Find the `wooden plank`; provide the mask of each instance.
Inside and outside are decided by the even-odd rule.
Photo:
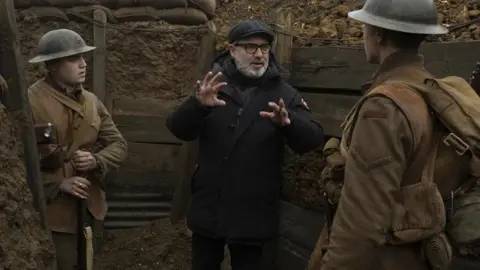
[[[319,121],[324,129],[325,136],[341,136],[342,130],[340,126],[351,109],[360,98],[359,95],[324,94],[324,93],[301,93],[302,97],[308,105],[315,119]]]
[[[106,83],[106,29],[105,27],[107,20],[106,12],[100,9],[95,9],[94,14],[94,20],[93,33],[94,45],[97,49],[93,51],[93,93],[103,102],[105,102],[107,94]]]
[[[363,47],[330,47],[308,48],[293,48],[292,53],[292,59],[290,83],[296,87],[311,88],[336,89],[346,89],[359,90],[360,86],[371,78],[378,67],[378,65],[367,64]],[[475,62],[480,58],[480,41],[462,42],[424,43],[421,48],[421,52],[424,54],[426,67],[434,76],[441,77],[453,75],[468,78],[475,66]]]
[[[173,193],[176,183],[176,173],[160,170],[137,170],[122,168],[117,172],[113,172],[108,178],[106,182],[107,189],[109,194],[117,192],[123,192],[138,193],[142,191],[165,193]]]
[[[290,33],[292,28],[292,14],[290,10],[282,9],[284,8],[278,8],[275,14],[275,23],[277,28],[280,30],[277,32],[275,44],[275,54],[276,58],[280,65],[286,68],[290,68],[288,67],[291,57],[291,51],[293,44],[293,37],[287,33]]]
[[[135,143],[129,142],[128,156],[122,167],[122,168],[136,170],[160,170],[168,172],[173,172],[179,169],[177,164],[180,153],[180,146],[178,145],[161,144],[141,143]]]
[[[124,137],[128,142],[147,143],[157,143],[180,144],[183,143],[173,135],[165,126],[166,116],[137,115],[125,114],[126,115],[118,114],[113,116],[113,120]]]
[[[281,236],[298,245],[309,250],[313,250],[319,235],[324,225],[324,215],[321,213],[305,209],[285,201],[281,201],[280,206],[280,234]]]
[[[117,114],[122,114],[131,113],[141,115],[152,115],[156,116],[169,114],[175,106],[179,104],[179,100],[162,100],[147,98],[135,98],[123,97],[117,96],[119,97],[112,97],[113,101],[114,113]]]
[[[33,125],[31,108],[28,100],[25,76],[25,69],[22,55],[20,49],[18,31],[13,0],[0,0],[0,72],[8,84],[9,90],[6,94],[5,103],[9,113],[16,114],[17,119],[21,121],[19,129],[21,136],[24,152],[24,159],[27,176],[27,181],[33,197],[33,201],[35,208],[39,213],[41,218],[42,226],[47,229],[46,210],[46,205],[44,197],[43,185],[41,183],[38,153]]]
[[[182,148],[181,153],[181,159],[179,163],[184,169],[179,171],[177,187],[176,186],[170,219],[173,224],[185,218],[189,207],[191,195],[190,184],[192,175],[196,167],[196,162],[198,150],[198,140],[185,143]],[[198,50],[197,68],[199,77],[203,77],[205,73],[209,71],[213,60],[215,56],[216,32],[216,27],[212,20],[207,23],[207,29],[201,40]]]
[[[325,223],[323,214],[302,208],[285,201],[280,202],[280,228],[279,233],[280,235],[279,244],[277,248],[277,266],[279,270],[296,269],[303,269],[307,266],[310,255],[314,248],[319,235]]]

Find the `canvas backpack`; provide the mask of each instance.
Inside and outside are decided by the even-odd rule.
[[[480,244],[480,231],[479,227],[480,221],[480,98],[475,91],[464,79],[454,76],[450,76],[441,79],[427,78],[424,84],[413,84],[405,82],[397,82],[407,86],[421,95],[434,113],[437,120],[441,122],[448,131],[447,135],[442,139],[443,143],[454,149],[458,156],[469,155],[470,159],[469,172],[469,179],[465,179],[462,185],[456,189],[451,191],[451,197],[453,206],[448,216],[448,222],[445,230],[454,246],[461,248],[469,245]]]
[[[465,179],[460,187],[451,191],[450,195],[453,206],[446,212],[448,221],[445,230],[454,246],[458,248],[475,244],[480,242],[480,187],[480,97],[464,79],[455,76],[451,76],[440,79],[427,78],[423,84],[414,84],[403,81],[389,81],[388,83],[400,85],[408,88],[420,94],[436,117],[449,132],[439,141],[454,149],[458,156],[469,155],[470,164],[469,169],[469,179]],[[322,174],[321,184],[324,188],[325,196],[330,203],[326,205],[327,209],[327,224],[331,225],[335,208],[340,198],[343,185],[345,159],[340,153],[341,143],[337,138],[331,138],[324,147],[324,155],[327,165]],[[430,168],[434,168],[435,156],[427,162]],[[435,153],[438,148],[438,142],[431,151]],[[355,112],[355,107],[351,113]],[[329,209],[331,205],[334,209]],[[433,182],[434,178],[429,180]],[[330,211],[330,219],[328,216]]]

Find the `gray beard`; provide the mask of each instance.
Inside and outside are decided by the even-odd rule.
[[[267,66],[264,66],[257,71],[251,70],[247,64],[246,66],[238,60],[236,59],[234,59],[238,71],[245,76],[249,78],[256,79],[262,77],[265,73],[267,69]]]

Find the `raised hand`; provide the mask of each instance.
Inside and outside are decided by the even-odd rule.
[[[225,82],[220,82],[222,74],[220,71],[214,77],[212,72],[208,72],[205,77],[203,81],[197,81],[197,87],[196,98],[203,106],[208,107],[212,107],[223,106],[226,104],[225,101],[218,99],[217,95],[220,90],[228,84]]]
[[[272,112],[261,111],[260,114],[261,116],[269,119],[276,125],[282,127],[290,124],[291,122],[284,102],[281,98],[278,103],[278,104],[271,102],[267,103],[272,110]]]

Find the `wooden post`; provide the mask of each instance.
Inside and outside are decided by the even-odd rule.
[[[94,41],[94,45],[97,49],[93,51],[93,93],[105,104],[107,96],[106,83],[106,63],[107,59],[106,54],[106,27],[107,17],[105,11],[99,9],[95,9],[94,14],[94,20],[95,22],[93,28]]]
[[[46,202],[44,198],[43,185],[41,181],[41,176],[35,135],[33,125],[31,108],[29,103],[26,89],[25,70],[23,59],[19,46],[18,32],[14,7],[13,0],[0,0],[0,72],[7,82],[9,89],[6,98],[6,102],[7,112],[14,114],[19,121],[21,126],[19,128],[24,149],[24,159],[27,176],[27,181],[33,197],[35,208],[40,214],[43,227],[47,229],[46,212]]]
[[[293,45],[293,37],[291,36],[292,28],[292,12],[286,9],[280,8],[275,11],[275,22],[277,30],[275,47],[274,47],[276,59],[282,67],[290,71],[291,71],[290,62],[291,64],[291,52]],[[263,269],[269,270],[278,268],[277,267],[276,263],[277,259],[277,255],[279,248],[279,239],[275,238],[267,243],[264,247],[263,262]]]
[[[289,70],[290,68],[290,62],[291,51],[293,44],[293,37],[291,36],[292,26],[292,13],[288,10],[282,8],[278,8],[275,14],[275,22],[277,30],[276,40],[275,47],[275,55],[279,63],[285,68]]]
[[[170,215],[170,219],[173,224],[185,218],[187,212],[189,207],[190,199],[190,183],[192,175],[196,167],[196,163],[198,147],[198,141],[192,141],[194,142],[183,143],[181,150],[181,157],[179,164],[180,167],[179,172],[180,172],[174,196],[172,208]],[[216,28],[213,22],[211,20],[207,25],[206,33],[203,34],[201,40],[198,54],[199,56],[197,64],[198,70],[198,78],[203,78],[210,69],[215,55],[216,32]]]

